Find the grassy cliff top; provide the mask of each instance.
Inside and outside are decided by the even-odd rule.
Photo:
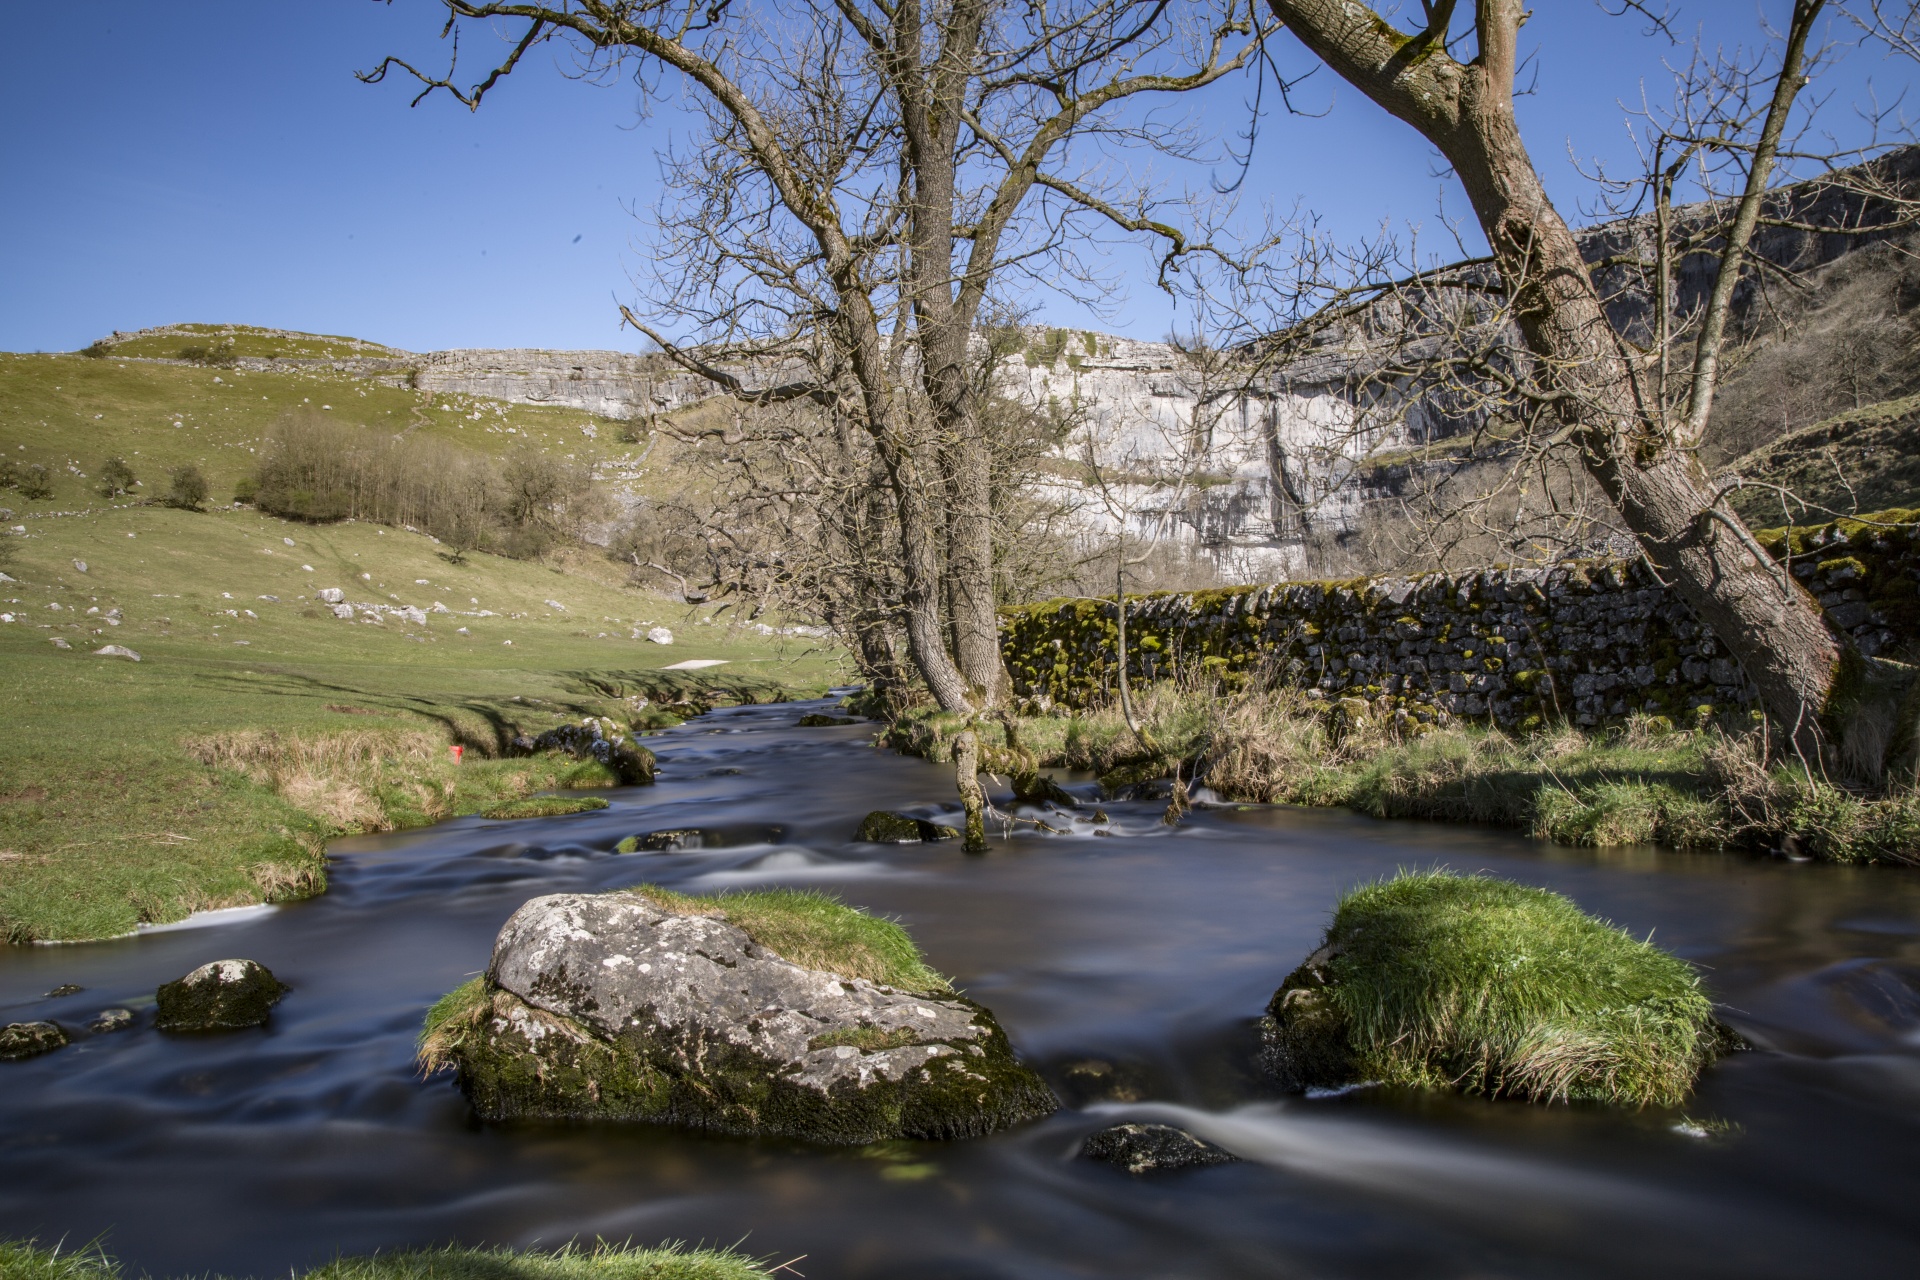
[[[1708,1054],[1712,1007],[1688,964],[1589,915],[1560,894],[1487,877],[1414,872],[1356,888],[1340,900],[1326,939],[1339,953],[1329,964],[1329,981],[1365,1076],[1393,1083],[1458,1085],[1486,1092],[1549,1099],[1576,1098],[1635,1105],[1676,1103],[1685,1096]]]
[[[348,336],[317,334],[246,325],[185,323],[114,334],[97,342],[90,350],[125,357],[202,360],[212,357],[313,360],[364,358],[405,358],[409,352]]]
[[[715,897],[695,897],[648,884],[630,890],[663,909],[679,914],[721,916],[755,941],[793,963],[904,990],[932,994],[951,994],[951,983],[927,965],[910,936],[899,924],[870,914],[817,891],[778,889],[729,892]]]

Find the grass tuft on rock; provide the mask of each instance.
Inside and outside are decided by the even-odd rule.
[[[1577,1099],[1635,1106],[1678,1104],[1714,1050],[1712,1007],[1687,963],[1588,914],[1560,894],[1487,877],[1415,872],[1359,887],[1342,897],[1329,930],[1328,992],[1344,1023],[1359,1076],[1397,1084],[1440,1086],[1547,1101]]]
[[[845,904],[817,891],[782,888],[731,892],[713,897],[688,896],[650,884],[631,889],[668,912],[720,916],[762,945],[795,964],[871,981],[901,990],[935,994],[952,994],[951,982],[927,965],[914,942],[902,926]]]
[[[507,802],[483,810],[480,816],[487,819],[503,820],[556,817],[609,808],[609,802],[598,797],[532,796]]]
[[[417,1062],[423,1075],[457,1065],[458,1054],[470,1034],[491,1009],[491,996],[484,977],[477,976],[439,998],[428,1010],[418,1042]]]
[[[676,1242],[645,1248],[599,1242],[590,1247],[566,1246],[552,1251],[452,1246],[341,1258],[301,1274],[301,1280],[761,1280],[772,1273],[761,1263],[733,1249],[692,1248]],[[30,1241],[0,1241],[0,1280],[119,1280],[121,1266],[95,1244],[76,1250],[41,1247]]]

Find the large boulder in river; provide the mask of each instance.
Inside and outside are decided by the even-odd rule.
[[[157,989],[156,1028],[180,1032],[207,1032],[240,1029],[265,1024],[272,1008],[289,989],[263,966],[249,959],[226,959],[207,964]]]
[[[1058,1103],[1040,1078],[1017,1059],[988,1010],[959,996],[924,964],[900,927],[813,893],[779,890],[700,899],[643,886],[639,890],[537,897],[513,914],[496,941],[489,974],[444,998],[430,1013],[421,1051],[426,1067],[453,1066],[476,1111],[486,1118],[622,1119],[681,1124],[725,1132],[858,1144],[897,1138],[940,1139],[976,1136],[1051,1113]]]
[[[1266,1067],[1282,1085],[1298,1090],[1370,1082],[1465,1091],[1545,1102],[1580,1100],[1635,1106],[1678,1104],[1723,1044],[1698,976],[1687,963],[1589,914],[1558,893],[1488,877],[1414,872],[1356,888],[1341,899],[1322,945],[1282,982],[1261,1022]]]

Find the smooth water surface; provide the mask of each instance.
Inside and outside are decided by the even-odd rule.
[[[1115,836],[1020,834],[971,859],[951,844],[880,848],[846,841],[868,809],[942,805],[954,794],[950,770],[872,748],[865,728],[796,729],[811,703],[721,711],[657,738],[661,783],[612,793],[610,811],[509,824],[466,818],[421,832],[337,844],[330,892],[315,901],[120,941],[0,952],[0,1021],[53,1018],[77,1033],[99,1008],[134,1007],[138,1026],[0,1069],[0,1236],[105,1240],[135,1273],[273,1275],[345,1254],[441,1242],[554,1245],[578,1238],[735,1242],[813,1277],[1320,1276],[1920,1276],[1920,874],[1653,852],[1568,851],[1482,830],[1277,808],[1203,810],[1170,832],[1153,804],[1110,804]],[[815,886],[904,921],[935,965],[996,1011],[1015,1044],[1074,1103],[1046,1122],[977,1142],[830,1149],[639,1126],[479,1125],[448,1080],[418,1078],[412,1044],[426,1006],[486,964],[496,930],[530,896],[646,881],[697,892],[771,883]],[[1434,864],[1545,885],[1700,964],[1728,1019],[1763,1048],[1722,1061],[1682,1112],[1612,1113],[1361,1090],[1318,1099],[1276,1096],[1253,1072],[1251,1024],[1282,977],[1315,945],[1336,895],[1358,881]],[[264,1030],[203,1037],[166,1037],[150,1029],[153,988],[202,963],[235,955],[261,960],[294,988]],[[1220,1142],[1245,1163],[1144,1178],[1072,1158],[1085,1134],[1125,1118],[1170,1120]],[[722,847],[624,856],[608,852],[622,836],[683,826],[718,832]],[[1091,1058],[1116,1064],[1135,1101],[1101,1103],[1076,1092],[1069,1065]]]

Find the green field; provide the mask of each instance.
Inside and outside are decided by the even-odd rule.
[[[8,581],[0,582],[0,684],[9,730],[0,740],[0,927],[12,941],[106,937],[208,908],[313,892],[325,884],[320,850],[327,835],[421,823],[555,785],[604,785],[607,778],[567,760],[502,757],[510,738],[590,713],[648,726],[715,700],[709,690],[756,700],[818,692],[841,674],[837,656],[812,639],[761,635],[628,584],[625,571],[591,546],[571,547],[541,562],[473,554],[456,563],[430,536],[359,522],[306,526],[230,505],[198,513],[99,495],[89,476],[109,453],[123,453],[149,486],[186,460],[202,464],[219,498],[251,467],[252,450],[279,412],[307,401],[350,407],[353,421],[461,435],[475,448],[511,446],[502,424],[553,446],[581,450],[587,414],[467,400],[445,414],[412,391],[310,372],[246,374],[185,365],[65,356],[0,356],[0,452],[60,466],[53,496],[34,502],[0,489],[0,531]],[[389,612],[340,619],[317,598],[325,588]],[[703,657],[728,663],[699,672],[652,674],[665,665]],[[634,631],[664,624],[675,633],[671,647],[634,639]],[[93,654],[110,643],[136,651],[141,661]],[[457,741],[468,754],[456,767],[446,749]]]

